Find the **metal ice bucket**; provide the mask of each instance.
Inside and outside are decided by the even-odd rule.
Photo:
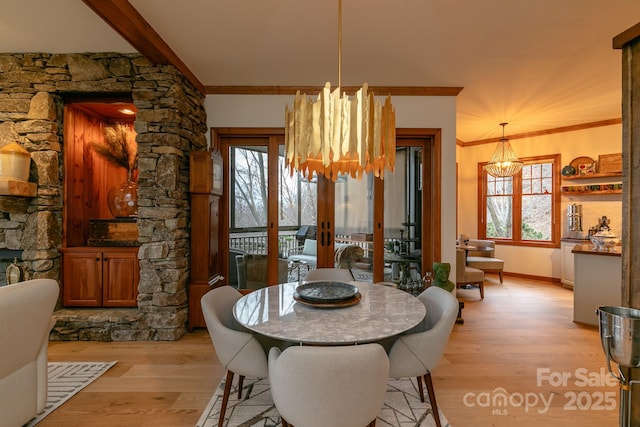
[[[601,306],[596,310],[600,321],[599,326],[602,346],[606,356],[609,373],[620,382],[619,427],[632,427],[631,416],[632,394],[632,386],[640,382],[636,380],[630,380],[626,378],[621,367],[634,368],[640,367],[640,310],[627,307],[613,306]],[[611,359],[618,364],[618,376],[613,372],[611,366]]]
[[[597,310],[599,317],[599,327],[602,347],[606,355],[620,366],[634,368],[640,367],[640,310],[626,307],[612,306],[600,306]]]

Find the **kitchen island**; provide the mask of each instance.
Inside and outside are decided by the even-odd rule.
[[[622,274],[621,263],[621,246],[616,246],[602,250],[595,250],[593,244],[578,244],[573,248],[574,260],[574,322],[598,326],[599,322],[598,316],[595,311],[597,307],[606,305],[617,306],[621,305]]]

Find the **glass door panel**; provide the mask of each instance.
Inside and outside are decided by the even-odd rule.
[[[268,236],[268,201],[269,181],[267,145],[231,145],[229,149],[229,180],[230,184],[229,215],[229,284],[240,289],[256,289],[267,285],[269,241]]]
[[[350,269],[356,280],[372,282],[373,276],[373,240],[374,220],[373,216],[374,208],[374,178],[372,174],[365,174],[360,181],[346,175],[339,177],[335,184],[334,216],[335,226],[334,248],[336,267]]]
[[[400,288],[411,291],[418,288],[421,283],[422,269],[421,233],[422,227],[422,179],[423,175],[422,164],[422,146],[402,146],[399,140],[396,152],[396,159],[395,174],[385,173],[384,184],[384,266],[384,280],[396,283]]]
[[[304,276],[304,272],[315,265],[315,261],[300,260],[300,255],[307,255],[304,251],[306,240],[316,240],[317,205],[317,179],[307,179],[298,172],[290,173],[285,164],[284,153],[284,145],[280,143],[278,161],[278,235],[279,257],[279,281],[282,282],[284,262],[287,268],[286,281],[298,281]],[[312,243],[308,242],[307,247]]]

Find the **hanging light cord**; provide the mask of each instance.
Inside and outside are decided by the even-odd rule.
[[[341,74],[342,52],[342,0],[338,0],[338,88],[341,88]]]

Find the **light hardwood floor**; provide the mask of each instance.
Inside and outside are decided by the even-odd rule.
[[[618,426],[618,387],[606,383],[606,360],[600,345],[598,327],[586,327],[572,323],[572,292],[554,284],[507,277],[501,286],[496,276],[489,275],[485,285],[485,299],[481,301],[477,290],[460,290],[458,295],[465,303],[464,324],[455,326],[442,361],[432,372],[439,405],[453,426]],[[52,361],[118,361],[117,365],[40,423],[38,427],[107,426],[194,426],[225,370],[218,363],[206,330],[198,330],[176,342],[136,342],[114,343],[86,342],[51,342],[48,357]],[[493,400],[501,395],[506,397],[506,407]],[[567,379],[554,383],[561,375]],[[528,409],[520,403],[530,402]],[[613,409],[598,409],[614,405]]]

